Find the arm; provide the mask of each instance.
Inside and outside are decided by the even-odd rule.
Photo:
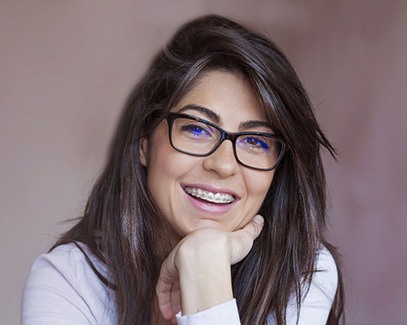
[[[259,235],[263,224],[263,219],[259,216],[242,229],[231,233],[211,228],[200,229],[186,236],[173,250],[162,265],[160,276],[156,289],[161,312],[166,319],[172,319],[175,323],[175,315],[182,304],[182,315],[192,315],[224,303],[227,307],[230,301],[234,305],[231,278],[231,265],[240,261],[248,254],[253,244],[254,239]],[[179,279],[180,288],[181,304],[171,296],[172,289]],[[238,316],[234,316],[237,322],[228,324],[239,324]],[[238,310],[233,305],[230,309]]]

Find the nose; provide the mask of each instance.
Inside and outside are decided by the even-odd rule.
[[[215,172],[222,177],[226,177],[231,176],[235,174],[239,171],[239,165],[236,159],[234,153],[233,144],[230,140],[225,140],[210,156],[204,157],[203,166],[205,170],[210,170]]]

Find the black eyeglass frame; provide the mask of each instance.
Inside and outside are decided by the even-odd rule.
[[[216,151],[219,147],[225,140],[231,140],[233,147],[234,156],[237,162],[246,167],[249,168],[262,171],[269,171],[275,169],[282,159],[286,151],[287,146],[283,140],[277,136],[273,134],[260,132],[252,132],[248,131],[242,132],[229,132],[224,130],[217,125],[211,122],[201,118],[191,115],[183,113],[178,113],[170,112],[166,119],[168,123],[169,137],[170,143],[173,148],[179,152],[189,155],[199,157],[205,157],[210,155]],[[187,151],[181,150],[174,145],[172,139],[172,134],[173,122],[178,118],[184,118],[193,120],[210,126],[216,129],[220,132],[221,136],[218,142],[208,153],[204,154],[199,154],[191,153]],[[281,146],[280,149],[279,156],[276,162],[273,167],[269,168],[260,168],[251,166],[241,162],[237,154],[236,149],[236,139],[243,135],[257,135],[272,138],[279,142]]]

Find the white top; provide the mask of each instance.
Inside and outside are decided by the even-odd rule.
[[[100,325],[117,324],[117,318],[114,292],[106,287],[99,279],[90,267],[81,251],[74,244],[60,245],[49,253],[39,256],[34,262],[23,292],[21,319],[21,325],[70,325],[74,324],[81,325]],[[331,255],[326,248],[321,248],[316,267],[320,271],[315,273],[309,290],[302,302],[300,313],[299,325],[321,325],[326,323],[336,290],[338,278],[336,265]],[[179,313],[176,320],[179,325],[235,325],[240,324],[238,311],[235,299],[229,301],[193,315],[183,316]],[[289,304],[287,312],[287,325],[295,325],[297,320],[297,310],[294,298]],[[85,245],[80,245],[102,275],[106,275],[104,266],[89,250]],[[271,314],[266,324],[270,325],[275,324],[274,318]]]

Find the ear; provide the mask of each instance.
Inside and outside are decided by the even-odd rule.
[[[141,164],[145,167],[147,167],[148,147],[148,139],[143,137],[140,143],[140,160]]]

